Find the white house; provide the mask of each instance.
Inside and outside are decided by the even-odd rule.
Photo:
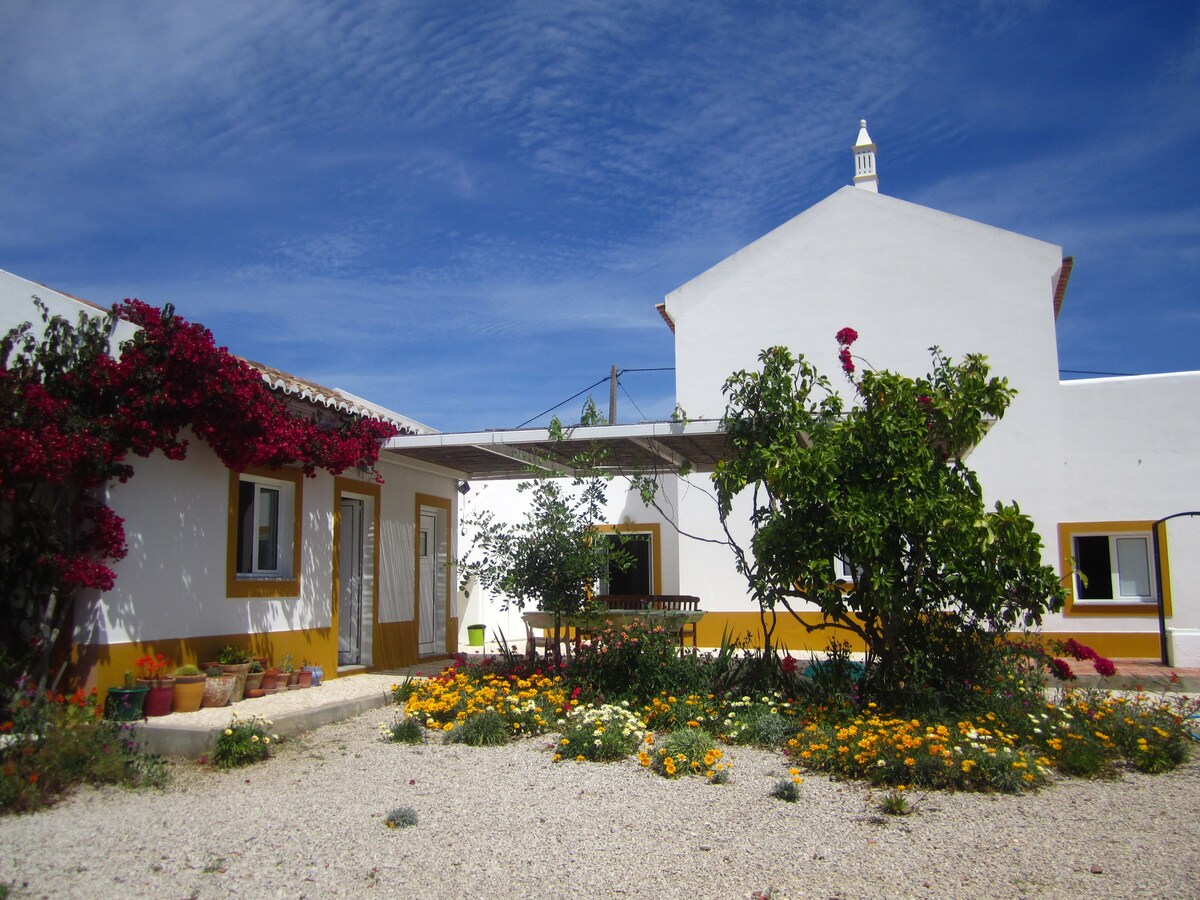
[[[357,472],[304,478],[298,469],[230,471],[202,441],[190,440],[186,461],[172,461],[157,453],[146,459],[133,456],[134,478],[109,487],[108,504],[124,519],[129,554],[114,565],[115,589],[77,604],[72,656],[82,684],[114,685],[142,654],[163,653],[178,663],[211,659],[225,644],[237,644],[277,662],[285,654],[322,665],[328,675],[361,667],[386,668],[416,663],[422,657],[442,657],[458,648],[456,593],[448,573],[454,554],[458,493],[455,473],[383,452],[377,467],[384,481]],[[429,432],[427,427],[344,392],[329,389],[259,365],[266,383],[301,410],[379,418],[410,434]],[[0,271],[0,332],[38,317],[31,298],[38,297],[56,314],[75,322],[80,313],[101,314],[99,307]]]
[[[838,372],[834,333],[848,325],[861,335],[852,350],[871,366],[917,376],[928,371],[933,344],[954,358],[977,351],[1020,392],[1011,408],[970,457],[990,501],[1015,501],[1033,518],[1045,544],[1044,559],[1062,574],[1071,596],[1062,613],[1047,618],[1045,631],[1075,636],[1110,656],[1159,657],[1158,577],[1176,664],[1200,659],[1200,518],[1173,518],[1160,529],[1161,545],[1155,556],[1152,522],[1200,507],[1200,427],[1193,414],[1200,405],[1200,373],[1060,381],[1055,330],[1073,263],[1058,246],[887,196],[879,191],[874,146],[863,122],[856,144],[854,185],[842,188],[669,294],[657,309],[675,334],[677,401],[691,419],[718,419],[723,412],[722,382],[736,370],[755,368],[760,350],[780,343],[806,356],[832,376]],[[664,516],[643,506],[637,496],[614,489],[610,521],[648,534],[652,592],[697,595],[708,612],[699,628],[700,645],[715,646],[726,628],[735,635],[758,631],[758,615],[727,547],[679,535],[670,522],[696,538],[721,538],[707,476],[694,475],[667,485]],[[512,509],[511,486],[492,481],[473,490],[466,502]],[[777,636],[792,650],[820,646],[801,627],[782,616]],[[495,602],[473,595],[465,619],[518,626],[494,612]],[[738,542],[748,547],[748,521]]]

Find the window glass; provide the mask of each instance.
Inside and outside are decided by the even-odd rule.
[[[1152,596],[1150,580],[1148,539],[1144,537],[1118,537],[1115,541],[1117,549],[1119,594],[1123,597],[1147,598]]]
[[[1074,543],[1075,568],[1077,575],[1077,597],[1082,600],[1113,599],[1112,586],[1112,568],[1109,547],[1109,539],[1107,535],[1093,535],[1091,536],[1076,536]]]
[[[279,509],[279,490],[264,486],[258,486],[257,496],[258,514],[258,550],[255,571],[266,572],[278,571]]]
[[[291,531],[294,506],[294,490],[290,485],[262,481],[242,475],[238,485],[237,532],[236,539],[236,571],[239,576],[291,577]]]
[[[622,536],[615,534],[606,534],[605,539],[612,550],[623,550],[633,560],[628,569],[622,570],[615,564],[610,565],[607,576],[601,583],[601,593],[619,595],[647,595],[652,593],[653,576],[651,558],[652,535],[645,533],[635,533]]]

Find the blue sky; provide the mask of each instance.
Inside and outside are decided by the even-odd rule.
[[[858,120],[864,116],[878,145],[882,192],[1060,244],[1077,262],[1058,329],[1062,368],[1138,373],[1200,368],[1200,172],[1200,6],[1195,3],[947,2],[463,2],[5,2],[0,10],[0,268],[105,305],[129,296],[176,307],[238,354],[368,398],[443,430],[513,427],[620,368],[670,367],[672,335],[653,309],[666,293],[850,181]],[[621,421],[666,417],[674,404],[671,373],[630,373],[622,379]]]

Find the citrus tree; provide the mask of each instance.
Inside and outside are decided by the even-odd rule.
[[[464,533],[468,537],[469,551],[459,565],[464,585],[474,579],[501,598],[501,609],[531,607],[554,615],[553,638],[556,656],[566,619],[586,611],[594,586],[608,574],[611,565],[621,569],[629,567],[633,558],[616,543],[600,539],[597,527],[605,521],[606,485],[610,476],[598,470],[605,451],[594,446],[571,460],[572,477],[556,475],[553,470],[533,468],[530,478],[518,484],[518,491],[529,496],[523,516],[513,523],[502,519],[490,510],[464,520]],[[580,421],[582,425],[595,425],[603,420],[589,398]],[[561,438],[566,430],[556,418],[550,426],[551,438]]]
[[[761,352],[758,371],[738,371],[727,380],[725,421],[735,453],[719,464],[713,477],[721,520],[753,597],[764,611],[791,613],[807,630],[840,629],[857,635],[867,650],[866,689],[896,703],[928,691],[952,694],[984,674],[998,635],[1038,624],[1044,612],[1062,607],[1062,588],[1053,570],[1042,563],[1041,540],[1015,502],[986,508],[979,480],[963,459],[1007,409],[1015,393],[1004,378],[991,377],[985,357],[970,354],[957,364],[932,348],[933,371],[919,379],[870,369],[857,373],[851,346],[858,335],[850,328],[837,334],[843,370],[853,390],[844,400],[808,360],[777,346]],[[753,534],[748,549],[739,548],[730,529],[737,498],[746,494]],[[804,617],[804,603],[817,607],[818,618]]]

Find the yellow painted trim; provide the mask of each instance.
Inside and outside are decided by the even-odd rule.
[[[415,499],[413,540],[414,568],[413,622],[415,623],[414,633],[419,636],[420,606],[420,518],[423,507],[443,509],[446,514],[445,530],[446,552],[448,563],[445,580],[445,603],[446,645],[443,652],[452,654],[458,651],[457,630],[451,632],[450,623],[452,616],[452,591],[454,558],[451,538],[454,528],[452,501],[447,498],[417,493]]]
[[[712,611],[706,613],[697,625],[697,644],[703,647],[719,647],[725,633],[735,642],[748,640],[751,647],[761,646],[763,631],[759,613],[752,611]],[[863,652],[865,648],[861,640],[849,630],[832,628],[810,633],[785,610],[781,609],[776,612],[773,641],[777,647],[785,648],[790,652],[823,652],[832,638],[849,643],[851,652]],[[802,619],[811,625],[819,624],[822,620],[820,613],[800,613]]]
[[[278,663],[286,653],[291,653],[297,666],[306,660],[323,668],[327,679],[336,677],[336,632],[329,627],[265,633],[216,635],[115,644],[77,644],[72,647],[72,687],[105,688],[122,684],[125,671],[134,670],[136,659],[146,655],[162,654],[170,659],[172,667],[189,663],[196,664],[214,659],[226,645],[245,647],[254,656],[266,657],[272,664]]]
[[[652,564],[653,568],[652,577],[652,594],[662,594],[661,532],[661,525],[657,523],[623,523],[615,525],[596,525],[596,531],[608,533],[641,534],[651,534]]]
[[[298,598],[300,594],[300,573],[303,561],[302,552],[302,538],[303,476],[300,470],[291,468],[271,469],[263,467],[252,467],[241,473],[230,470],[227,521],[227,533],[226,596],[230,598]],[[284,579],[238,579],[237,574],[237,516],[240,478],[242,474],[289,482],[294,486],[294,508],[292,566],[295,577]]]
[[[1075,599],[1075,582],[1072,561],[1073,538],[1077,535],[1152,532],[1154,523],[1150,520],[1130,520],[1122,521],[1080,522],[1058,523],[1058,534],[1061,578],[1066,594],[1063,616],[1122,617],[1158,617],[1157,603],[1122,603],[1110,601],[1080,601]],[[1169,618],[1172,614],[1169,556],[1164,522],[1160,527],[1159,536],[1160,552],[1156,564],[1161,575],[1164,615]]]
[[[341,498],[347,494],[371,497],[373,501],[373,522],[374,536],[372,556],[372,595],[371,599],[372,657],[374,652],[377,630],[379,603],[379,554],[381,515],[381,486],[376,483],[359,481],[339,476],[334,478],[334,499],[333,512],[334,520],[331,567],[332,571],[331,600],[331,616],[332,630],[335,637],[340,636],[340,588]]]

